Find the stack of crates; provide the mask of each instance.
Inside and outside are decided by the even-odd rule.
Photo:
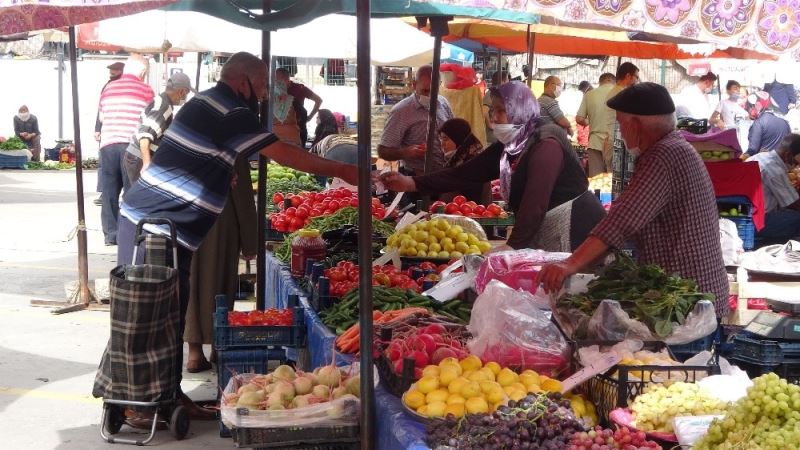
[[[758,336],[743,332],[733,338],[734,351],[730,357],[731,362],[747,372],[749,376],[753,378],[769,373],[774,373],[792,383],[800,384],[800,342],[784,342],[764,339]]]
[[[722,218],[730,220],[736,224],[739,237],[743,240],[743,249],[747,251],[754,249],[755,245],[755,228],[753,220],[753,205],[747,197],[741,196],[726,196],[722,197],[717,197],[716,201],[720,216]],[[735,211],[735,215],[731,214]]]
[[[223,392],[231,377],[236,374],[251,373],[264,374],[268,372],[269,361],[285,364],[287,360],[285,347],[302,347],[305,337],[304,310],[298,306],[299,302],[297,295],[289,296],[289,307],[293,309],[294,323],[290,326],[229,326],[228,321],[227,297],[219,294],[216,298],[216,311],[214,315],[214,347],[217,353],[218,365],[218,393]],[[220,437],[231,437],[230,431],[219,421]]]

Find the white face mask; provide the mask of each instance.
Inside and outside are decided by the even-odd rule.
[[[422,106],[426,109],[430,109],[430,105],[431,97],[428,96],[418,95],[418,100],[421,105]]]
[[[18,117],[23,121],[28,121],[30,117],[30,113],[28,112],[24,113],[18,113]]]
[[[495,124],[493,131],[495,138],[502,143],[506,145],[512,142],[517,136],[521,129],[521,125],[507,124]]]
[[[557,99],[562,94],[563,90],[564,89],[560,86],[557,86],[554,91],[554,95]]]
[[[622,139],[625,145],[627,152],[631,154],[636,158],[641,154],[641,150],[638,146],[639,142],[639,137],[637,132],[635,139],[632,140],[632,142],[628,142],[628,141],[623,134]]]

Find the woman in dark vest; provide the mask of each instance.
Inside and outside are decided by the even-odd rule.
[[[510,82],[490,90],[492,105],[490,113],[495,125],[494,132],[498,142],[489,146],[479,155],[459,167],[445,169],[423,176],[409,177],[394,173],[384,174],[381,179],[389,189],[397,191],[416,191],[427,194],[456,191],[499,178],[502,195],[515,215],[515,225],[504,249],[536,248],[551,251],[570,252],[584,241],[592,229],[606,214],[599,201],[588,189],[588,180],[563,128],[556,125],[538,125],[539,105],[528,87],[520,82]]]

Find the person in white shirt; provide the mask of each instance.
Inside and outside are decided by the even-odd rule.
[[[729,80],[726,86],[728,97],[720,102],[710,119],[710,123],[720,129],[736,129],[738,121],[750,117],[741,105],[740,84],[735,80]]]
[[[679,104],[676,108],[676,113],[678,118],[685,117],[701,120],[710,118],[713,111],[712,106],[712,102],[709,95],[718,77],[710,71],[699,79],[697,83],[688,86],[683,89],[680,94]]]

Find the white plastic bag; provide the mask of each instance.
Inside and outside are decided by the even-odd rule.
[[[476,299],[468,328],[474,337],[468,344],[471,353],[480,356],[483,362],[494,361],[504,367],[511,367],[518,370],[531,369],[548,376],[555,376],[568,367],[571,349],[565,338],[545,312],[536,306],[532,296],[526,292],[513,289],[498,281],[491,281],[481,295]]]
[[[736,224],[730,220],[721,218],[719,221],[720,233],[720,240],[723,258],[725,266],[730,266],[737,265],[740,261],[741,257],[744,252],[742,239],[739,237]]]

